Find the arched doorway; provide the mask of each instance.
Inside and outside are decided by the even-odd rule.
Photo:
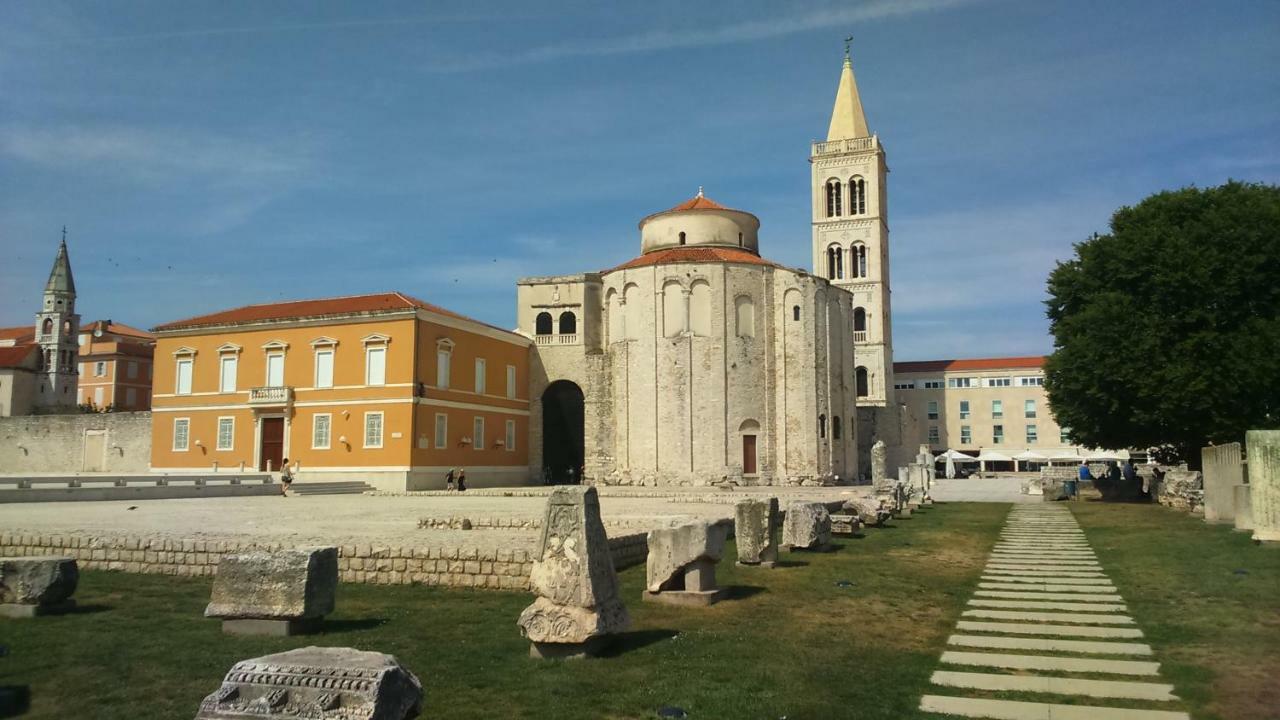
[[[584,438],[584,395],[579,385],[567,380],[557,380],[549,385],[542,394],[542,419],[543,467],[544,479],[554,484],[581,483],[585,449]]]

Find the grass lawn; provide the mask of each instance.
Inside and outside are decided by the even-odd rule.
[[[224,637],[217,622],[201,617],[211,588],[208,580],[85,571],[77,594],[82,613],[21,621],[0,619],[0,644],[9,648],[0,661],[0,686],[28,686],[32,697],[29,718],[87,718],[128,720],[189,718],[235,661],[308,644],[350,646],[394,654],[423,681],[426,697],[423,718],[654,718],[663,706],[683,707],[690,718],[912,718],[947,637],[972,589],[1009,506],[1002,504],[940,504],[857,539],[839,539],[836,553],[783,555],[788,566],[770,570],[736,568],[731,547],[717,570],[720,584],[735,587],[735,598],[706,609],[683,609],[641,602],[644,566],[623,570],[620,580],[634,625],[611,657],[577,661],[533,661],[514,621],[533,597],[529,594],[398,586],[342,585],[336,610],[322,635],[290,638]]]
[[[1162,663],[1161,674],[1172,683],[1197,719],[1263,720],[1280,717],[1280,548],[1254,546],[1247,533],[1234,532],[1227,526],[1207,526],[1201,518],[1160,506],[1086,502],[1070,504],[1100,559]]]

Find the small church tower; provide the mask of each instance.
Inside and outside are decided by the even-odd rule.
[[[826,141],[813,142],[811,160],[813,273],[854,294],[853,340],[855,345],[855,375],[852,379],[859,407],[893,408],[892,354],[886,177],[888,172],[884,149],[877,136],[869,132],[847,46]]]
[[[35,398],[36,411],[48,411],[75,407],[77,402],[79,317],[75,312],[75,287],[68,254],[64,228],[62,241],[43,293],[42,305],[36,316],[35,336],[40,348],[38,383]]]

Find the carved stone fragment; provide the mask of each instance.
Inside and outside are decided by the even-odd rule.
[[[870,451],[871,461],[872,484],[874,492],[879,493],[887,491],[891,481],[887,474],[887,447],[883,440],[877,440],[873,445]]]
[[[221,686],[202,701],[195,720],[245,720],[258,717],[301,718],[312,720],[408,720],[420,714],[423,694],[420,681],[391,655],[340,647],[316,647],[312,646],[237,662],[227,674]]]
[[[206,617],[223,618],[226,633],[286,635],[312,629],[334,609],[338,575],[337,548],[327,547],[250,553],[224,556],[219,563],[210,601],[205,612]]]
[[[647,585],[644,600],[691,605],[711,605],[719,599],[720,591],[715,580],[715,568],[722,554],[728,531],[724,525],[699,522],[678,527],[652,530],[648,534]]]
[[[892,510],[883,499],[854,498],[846,501],[842,507],[843,512],[856,514],[863,525],[872,526],[878,526],[892,518]]]
[[[71,598],[78,584],[78,568],[76,560],[68,557],[50,556],[0,558],[0,616],[11,617],[30,617],[69,610],[76,604]]]
[[[789,549],[825,549],[831,542],[831,522],[829,512],[822,503],[792,502],[787,509],[783,531],[783,547]]]
[[[739,501],[735,506],[735,532],[738,560],[739,564],[775,567],[778,557],[780,526],[780,518],[778,498],[769,498],[765,500],[749,499]]]
[[[532,642],[531,655],[535,657],[572,657],[592,653],[603,637],[623,631],[629,626],[629,617],[619,595],[617,577],[600,514],[598,497],[593,487],[558,487],[549,497],[538,554],[530,574],[530,587],[539,597],[523,611],[518,621],[522,634]]]
[[[855,535],[861,529],[862,525],[861,519],[857,514],[851,513],[836,513],[830,515],[831,527],[832,534],[843,535]]]

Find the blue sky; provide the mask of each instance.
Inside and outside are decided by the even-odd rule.
[[[81,315],[144,326],[241,304],[397,289],[502,326],[513,326],[516,277],[604,269],[639,254],[638,219],[688,198],[703,184],[712,198],[760,216],[762,254],[787,265],[810,265],[808,142],[825,134],[846,34],[853,34],[855,69],[870,125],[888,149],[895,354],[900,360],[1049,352],[1042,302],[1045,276],[1078,240],[1105,228],[1111,211],[1161,189],[1280,177],[1280,2],[917,0],[843,2],[591,3],[56,2],[3,0],[0,4],[0,325],[31,322],[62,226],[67,224]]]

